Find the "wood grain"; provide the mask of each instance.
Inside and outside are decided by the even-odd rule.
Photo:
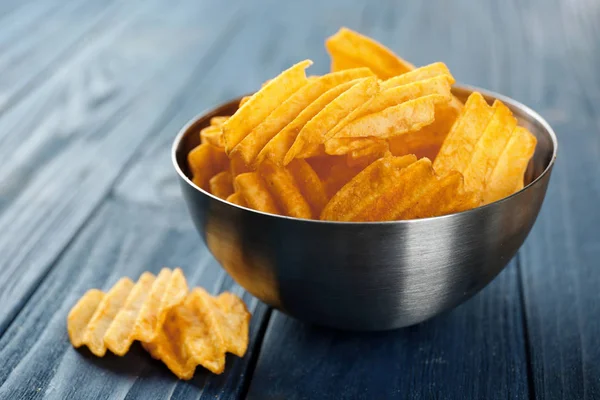
[[[135,21],[99,37],[59,70],[31,96],[14,108],[0,120],[0,155],[4,167],[0,172],[0,229],[6,233],[0,240],[0,248],[5,256],[0,263],[0,303],[0,329],[1,333],[62,250],[107,193],[115,179],[142,141],[162,120],[164,111],[170,113],[169,104],[194,75],[199,64],[221,29],[226,29],[230,19],[221,20],[214,18],[201,28],[191,10],[203,10],[196,2],[188,1],[174,8],[160,1],[154,10],[148,9]],[[153,49],[158,43],[162,48],[160,54]]]

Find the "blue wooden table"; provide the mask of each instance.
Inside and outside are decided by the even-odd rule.
[[[474,399],[600,399],[600,4],[595,0],[421,1],[329,1],[299,2],[230,0],[226,1],[4,0],[0,3],[0,282],[0,399],[178,398],[325,399],[349,398]],[[536,109],[552,124],[560,140],[559,156],[544,207],[528,240],[503,273],[476,297],[454,310],[417,326],[388,333],[352,334],[305,325],[263,305],[236,285],[202,246],[182,202],[169,154],[174,135],[189,118],[206,108],[252,90],[284,68],[307,56],[315,61],[310,73],[326,73],[329,64],[322,40],[344,25],[376,38],[419,66],[438,60],[446,62],[458,80],[504,93]],[[192,285],[201,285],[214,292],[229,290],[241,294],[253,313],[250,348],[244,359],[228,358],[226,373],[216,377],[199,367],[193,381],[178,381],[160,362],[152,360],[137,344],[125,358],[108,355],[100,360],[86,350],[74,350],[67,339],[65,319],[70,307],[89,287],[108,289],[121,275],[136,278],[145,270],[156,272],[163,266],[182,266]]]

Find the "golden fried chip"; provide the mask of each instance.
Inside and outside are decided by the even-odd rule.
[[[405,85],[423,80],[426,80],[438,76],[447,75],[453,77],[445,64],[441,62],[437,62],[421,67],[417,68],[403,74],[384,80],[381,84],[381,91],[386,90],[398,86]],[[451,84],[455,83],[453,78],[452,78]]]
[[[248,100],[250,100],[251,96],[244,96],[240,101],[238,108],[244,107],[243,106]]]
[[[382,111],[362,117],[348,124],[337,133],[335,137],[369,137],[388,138],[401,135],[421,128],[432,123],[434,119],[436,104],[446,103],[450,101],[450,97],[435,94],[421,97],[387,108]]]
[[[324,209],[321,215],[321,220],[351,221],[365,209],[368,209],[381,193],[386,193],[389,189],[395,185],[399,174],[401,170],[416,161],[416,157],[409,155],[402,157],[384,157],[372,163],[357,175],[333,196]]]
[[[396,215],[395,219],[412,219],[425,218],[443,215],[451,206],[456,200],[457,196],[463,196],[463,176],[458,172],[454,171],[441,179],[433,179],[421,194],[413,199],[412,204],[403,211]]]
[[[207,144],[201,144],[193,149],[188,155],[188,164],[192,173],[192,180],[194,184],[203,189],[208,191],[208,185],[210,178],[220,172],[229,168],[229,160],[223,149]]]
[[[94,355],[101,357],[105,355],[107,347],[104,342],[104,337],[106,332],[109,328],[116,316],[122,308],[134,284],[129,278],[121,278],[113,287],[102,299],[85,328],[85,332],[81,336],[81,344],[85,344]]]
[[[337,33],[327,39],[325,44],[332,60],[332,69],[339,68],[348,64],[347,60],[351,60],[359,65],[368,67],[372,70],[382,79],[386,79],[390,77],[402,74],[412,70],[414,66],[396,55],[389,49],[372,39],[346,28],[341,28]],[[344,61],[337,62],[338,58]]]
[[[229,118],[229,116],[215,116],[210,119],[210,124],[211,126],[220,127],[224,124],[224,122],[228,120]]]
[[[300,218],[311,218],[312,214],[310,206],[303,196],[291,173],[285,167],[277,166],[272,162],[268,160],[260,165],[258,171],[266,183],[271,193],[281,207],[285,215]]]
[[[241,206],[246,207],[247,205],[243,197],[240,193],[234,193],[227,197],[226,201],[231,203],[236,204]]]
[[[306,158],[314,155],[319,146],[331,137],[330,132],[332,128],[354,109],[362,105],[376,94],[378,90],[378,81],[373,77],[360,79],[357,83],[334,99],[331,103],[327,104],[316,116],[306,123],[296,138],[294,143],[286,155],[283,163],[286,165],[294,158]]]
[[[359,80],[353,80],[337,85],[321,95],[306,108],[289,124],[269,141],[257,157],[258,163],[268,159],[279,165],[283,165],[285,156],[294,143],[299,133],[306,123],[319,113],[322,109],[343,93],[356,84]]]
[[[502,152],[509,140],[517,124],[517,120],[512,115],[511,111],[499,101],[495,101],[493,107],[494,113],[486,128],[475,145],[468,166],[463,170],[457,170],[463,174],[465,187],[467,191],[471,191],[479,193],[485,193],[485,189],[488,181],[491,177],[492,172]]]
[[[157,279],[150,273],[144,273],[135,285],[129,278],[120,279],[106,295],[98,290],[89,290],[69,313],[67,325],[72,344],[77,347],[85,344],[93,354],[102,357],[105,353],[107,348],[117,355],[123,356],[129,349],[134,340],[144,340],[153,339],[162,323],[167,312],[185,298],[188,288],[184,277],[180,269],[171,270],[164,268]]]
[[[380,112],[390,107],[398,105],[406,101],[413,100],[424,96],[437,94],[451,99],[451,83],[454,81],[451,75],[440,75],[429,79],[390,88],[380,92],[363,104],[352,111],[337,124],[330,132],[330,137],[335,137],[337,133],[351,122],[359,118]]]
[[[238,175],[234,180],[234,185],[235,191],[239,193],[244,199],[247,206],[256,210],[274,214],[281,214],[275,200],[269,191],[267,185],[259,175],[257,172],[249,172]]]
[[[350,152],[386,142],[384,139],[382,139],[371,137],[349,138],[337,138],[333,137],[324,143],[325,150],[328,155],[342,155],[350,153]]]
[[[298,161],[305,161],[310,164],[313,169],[317,174],[323,185],[328,198],[330,198],[336,193],[362,170],[360,167],[353,167],[351,168],[347,166],[346,156],[327,156]],[[293,161],[290,165],[294,163]]]
[[[307,107],[320,96],[328,90],[345,82],[374,75],[368,68],[359,68],[350,70],[334,73],[327,74],[317,78],[313,78],[310,82],[299,89],[285,101],[274,110],[264,121],[257,126],[233,149],[232,153],[239,153],[246,165],[252,166],[258,154],[271,139],[290,123]]]
[[[219,374],[224,371],[226,351],[241,357],[247,352],[249,336],[249,322],[251,316],[242,300],[230,293],[224,293],[215,298],[211,296],[204,290],[200,288],[196,288],[188,295],[183,304],[171,311],[156,340],[150,343],[143,343],[144,348],[155,358],[163,361],[171,371],[181,379],[191,379],[197,366],[200,365],[214,373]]]
[[[524,185],[524,175],[530,160],[534,154],[537,141],[536,137],[529,132],[526,128],[520,127],[516,127],[513,133],[499,158],[492,172],[487,180],[486,190],[483,196],[483,203],[487,204],[505,197],[521,189]]]
[[[381,141],[370,146],[350,151],[347,155],[347,163],[349,167],[361,167],[363,168],[369,165],[376,160],[384,156],[389,153],[389,144],[385,141]]]
[[[465,170],[471,160],[471,157],[476,144],[492,117],[494,112],[480,93],[475,92],[470,95],[461,112],[444,141],[442,146],[434,162],[433,166],[437,174],[441,176],[445,175],[454,170],[461,172]]]
[[[305,71],[312,63],[309,59],[296,64],[273,79],[257,92],[222,125],[224,143],[227,154],[239,143],[275,109],[301,87],[308,83],[306,76]]]
[[[296,159],[288,164],[287,168],[291,173],[303,196],[310,205],[315,216],[319,216],[328,201],[328,196],[324,184],[309,163],[301,159]]]
[[[220,198],[225,199],[230,196],[234,192],[233,185],[233,179],[231,173],[228,171],[223,171],[212,177],[209,181],[209,187],[210,193]]]
[[[202,144],[208,144],[212,145],[216,147],[223,148],[222,131],[220,126],[210,126],[203,128],[200,132],[200,139]]]
[[[105,295],[103,292],[97,289],[92,289],[87,291],[70,311],[67,320],[67,327],[70,340],[73,346],[77,348],[84,344],[84,335],[86,331],[86,328],[99,305]]]

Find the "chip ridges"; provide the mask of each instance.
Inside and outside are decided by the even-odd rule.
[[[88,291],[71,310],[67,319],[67,327],[72,344],[76,347],[86,345],[94,355],[103,357],[107,349],[118,355],[124,355],[129,349],[134,340],[147,341],[154,340],[169,310],[184,300],[188,290],[187,283],[181,270],[177,268],[173,271],[164,267],[157,278],[150,273],[144,273],[136,284],[128,278],[122,278],[105,294],[95,289]]]
[[[185,301],[170,312],[167,320],[161,329],[156,340],[151,343],[143,343],[144,348],[155,358],[164,362],[170,370],[181,379],[191,379],[197,366],[200,365],[214,373],[219,374],[223,372],[225,364],[225,354],[229,352],[241,357],[245,354],[248,346],[248,338],[250,315],[243,301],[236,296],[226,292],[214,297],[207,293],[204,289],[196,288],[186,297]]]

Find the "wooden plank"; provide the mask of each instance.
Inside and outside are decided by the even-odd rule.
[[[111,1],[93,2],[77,1],[52,3],[48,1],[41,4],[31,4],[29,12],[14,17],[11,21],[16,21],[17,26],[3,32],[0,36],[0,50],[2,55],[0,59],[0,114],[3,113],[19,99],[31,92],[32,88],[42,82],[53,71],[55,64],[72,52],[84,47],[89,33],[99,34],[101,30],[112,30],[117,22],[122,22],[126,19],[130,19],[136,15],[136,8],[133,3],[122,3]]]
[[[201,72],[206,65],[218,57],[219,51],[206,53],[211,44],[222,48],[235,33],[229,24],[238,23],[230,15],[216,16],[211,5],[185,0],[178,7],[162,2],[146,4],[145,12],[133,23],[121,30],[96,38],[71,62],[65,65],[32,96],[28,97],[0,120],[0,157],[3,161],[3,168],[0,172],[0,230],[5,233],[0,239],[0,250],[4,255],[0,268],[0,335],[64,247],[99,203],[145,136],[172,111],[169,107],[175,95]]]
[[[488,287],[474,298],[450,312],[422,324],[405,329],[378,333],[349,333],[303,324],[276,312],[271,318],[248,394],[249,399],[283,398],[288,399],[334,399],[341,398],[364,399],[394,398],[405,399],[458,398],[471,399],[522,399],[528,396],[526,363],[524,350],[520,296],[517,284],[517,271],[513,263]]]
[[[228,277],[207,251],[183,209],[167,211],[154,207],[142,207],[117,201],[109,201],[99,211],[61,258],[0,341],[0,398],[94,399],[98,398],[191,399],[237,398],[244,386],[246,369],[253,356],[254,347],[267,308],[247,294]],[[136,279],[144,271],[157,272],[163,266],[181,266],[191,287],[200,285],[215,294],[226,290],[241,295],[253,314],[251,325],[251,345],[245,357],[228,356],[226,370],[223,375],[216,376],[200,367],[191,381],[180,381],[160,362],[153,359],[136,343],[125,357],[119,357],[109,354],[102,358],[95,357],[86,349],[75,350],[69,342],[66,330],[66,317],[69,310],[81,295],[90,288],[109,289],[122,275]]]

